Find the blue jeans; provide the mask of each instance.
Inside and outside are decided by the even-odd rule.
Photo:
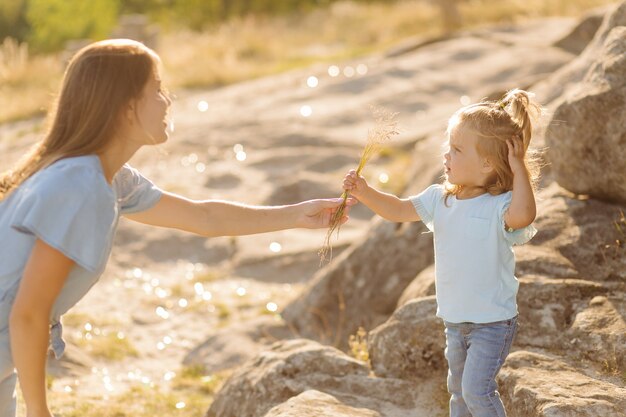
[[[16,381],[16,374],[15,372],[11,354],[8,328],[0,330],[0,417],[15,417],[16,413],[16,395],[15,391]]]
[[[517,329],[517,316],[512,319],[490,323],[451,323],[444,321],[446,338],[446,345],[445,354],[449,367],[447,382],[448,391],[451,395],[450,404],[450,417],[506,417],[506,413],[497,389],[496,377],[510,351],[511,344]]]

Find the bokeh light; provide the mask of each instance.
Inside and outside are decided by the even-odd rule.
[[[303,105],[300,109],[300,114],[304,117],[309,117],[311,116],[313,111],[310,105]]]

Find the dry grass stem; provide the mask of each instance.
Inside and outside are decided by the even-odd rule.
[[[389,141],[392,136],[399,134],[396,118],[397,114],[380,107],[372,107],[375,123],[374,128],[368,131],[367,143],[362,153],[356,172],[359,176],[367,162],[376,154],[380,151],[381,147]],[[341,221],[344,215],[346,205],[346,201],[350,194],[345,190],[341,196],[344,200],[332,217],[322,248],[318,252],[320,259],[320,266],[332,259],[332,247],[331,240],[332,236],[335,231],[339,232]]]

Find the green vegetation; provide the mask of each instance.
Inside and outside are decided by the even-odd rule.
[[[369,354],[367,341],[368,333],[363,327],[359,327],[355,335],[349,335],[349,342],[350,352],[351,356],[358,360],[368,363],[369,367]]]
[[[56,416],[65,417],[138,417],[169,416],[185,417],[200,416],[204,414],[210,405],[212,398],[202,393],[176,390],[170,392],[166,392],[157,387],[150,387],[142,384],[134,386],[128,391],[120,395],[112,396],[106,399],[78,399],[72,395],[59,395],[52,400],[51,408]]]
[[[110,361],[120,361],[128,357],[136,357],[140,354],[137,350],[127,338],[120,333],[104,332],[103,334],[97,335],[92,335],[90,339],[88,340],[84,338],[79,340],[78,345],[85,348],[87,352],[96,358],[101,358]]]
[[[78,397],[73,393],[58,392],[49,396],[51,408],[55,416],[64,417],[149,417],[165,415],[169,416],[188,417],[204,415],[213,400],[213,396],[220,388],[231,372],[226,371],[206,376],[201,366],[193,366],[181,369],[174,378],[169,387],[154,386],[138,383],[122,394],[113,394],[107,397],[92,397],[86,396]],[[17,415],[23,415],[23,401],[20,397],[18,404],[21,412]]]
[[[41,52],[62,49],[68,39],[84,38],[99,39],[110,33],[119,16],[129,13],[144,13],[162,29],[157,49],[165,65],[164,77],[171,90],[214,87],[322,62],[331,63],[387,49],[410,36],[434,37],[444,32],[441,14],[436,2],[421,0],[388,1],[288,0],[278,2],[270,0],[96,0],[86,2],[70,2],[62,0],[12,0],[0,2],[0,39],[11,36],[0,45],[0,123],[45,114],[49,109],[58,87],[68,56],[61,53],[42,54]],[[613,0],[529,0],[525,1],[469,0],[458,3],[462,28],[555,15],[579,15],[593,7],[609,4]]]

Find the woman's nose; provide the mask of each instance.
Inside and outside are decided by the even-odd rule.
[[[450,158],[450,156],[449,152],[445,152],[447,153],[444,153],[444,158],[447,162]]]

